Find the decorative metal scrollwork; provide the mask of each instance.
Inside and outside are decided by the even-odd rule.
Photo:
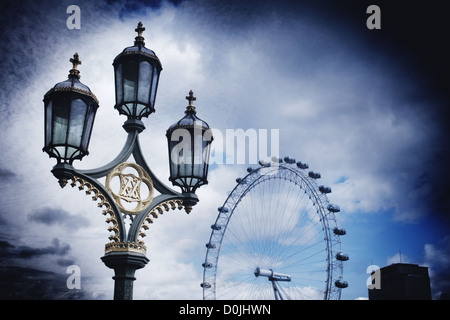
[[[109,236],[109,239],[114,243],[120,241],[120,233],[118,223],[111,205],[103,194],[91,183],[77,176],[73,176],[71,186],[74,187],[79,183],[78,188],[80,191],[84,189],[87,195],[93,194],[92,199],[94,201],[101,200],[98,203],[98,207],[106,207],[102,212],[103,215],[110,215],[106,219],[106,223],[112,223],[112,226],[109,227],[107,231],[114,232],[114,235]]]
[[[111,195],[122,212],[130,214],[137,214],[149,206],[153,198],[153,184],[148,174],[142,167],[137,164],[129,162],[125,162],[118,165],[107,175],[105,185],[106,188]],[[115,177],[119,177],[119,189],[117,193],[112,190],[112,181]],[[141,189],[144,184],[148,188],[148,196],[144,199],[142,199],[141,194],[142,190]],[[130,167],[138,174],[126,173]],[[134,207],[127,206],[123,201],[127,203],[136,203]]]
[[[181,200],[168,200],[155,207],[154,209],[149,212],[143,221],[141,226],[140,227],[138,235],[139,237],[144,238],[146,235],[146,231],[149,227],[148,223],[149,224],[153,224],[153,219],[151,218],[158,218],[158,214],[161,215],[166,211],[178,209],[181,210],[183,207],[183,201]],[[142,239],[137,239],[137,243],[141,245],[145,244],[144,243]]]

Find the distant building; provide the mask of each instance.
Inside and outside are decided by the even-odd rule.
[[[397,263],[379,269],[380,274],[379,281],[380,281],[379,288],[369,289],[368,292],[369,300],[431,300],[431,295],[430,280],[428,272],[428,267],[423,267],[416,264],[411,264]]]

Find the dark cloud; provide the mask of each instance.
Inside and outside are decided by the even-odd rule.
[[[2,257],[2,263],[9,259],[13,259],[18,258],[23,259],[40,258],[44,256],[53,256],[58,257],[58,264],[67,266],[67,264],[62,264],[63,261],[70,262],[69,265],[73,264],[74,260],[69,257],[70,249],[70,244],[61,243],[59,239],[55,238],[51,241],[51,244],[45,247],[35,247],[24,245],[14,246],[10,241],[4,240],[0,240],[0,257]]]
[[[46,247],[40,248],[26,246],[22,246],[18,247],[18,257],[29,259],[28,258],[38,257],[44,255],[49,255],[64,256],[68,254],[70,250],[70,245],[66,244],[61,244],[59,240],[55,238],[52,241],[51,245]]]
[[[9,242],[2,240],[0,240],[0,250],[4,250],[9,248],[13,248],[15,246],[12,246]]]
[[[72,258],[67,257],[63,257],[56,260],[57,265],[64,267],[65,267],[76,264],[76,260]]]
[[[3,240],[0,240],[0,258],[6,258],[10,256],[11,254],[11,252],[14,248],[14,246],[7,241]]]
[[[3,182],[7,181],[8,182],[12,180],[18,176],[15,173],[5,169],[1,168],[0,169],[0,181]]]
[[[31,299],[93,299],[93,295],[81,289],[68,289],[66,284],[69,274],[64,273],[69,265],[75,264],[75,260],[69,256],[70,246],[66,244],[61,244],[58,239],[53,239],[50,245],[42,248],[27,246],[15,246],[8,241],[0,239],[0,299],[12,299],[16,300]],[[56,261],[55,265],[56,269],[63,270],[61,273],[48,271],[40,270],[30,265],[26,262],[30,259],[45,259],[48,266],[50,256],[56,257]],[[21,264],[25,261],[25,266],[14,265]]]
[[[25,300],[67,300],[94,299],[92,294],[82,289],[69,289],[66,284],[69,274],[65,273],[68,266],[76,264],[75,260],[69,256],[70,246],[66,244],[61,244],[58,239],[54,239],[49,246],[40,248],[28,246],[14,246],[8,241],[0,240],[0,299]],[[29,265],[24,266],[14,265],[14,261],[18,263],[24,260],[26,261],[32,258],[39,259],[44,259],[48,262],[49,256],[56,257],[55,267],[62,273],[41,270]]]
[[[85,227],[89,225],[89,221],[85,218],[81,216],[74,216],[69,214],[66,210],[60,209],[55,209],[47,207],[38,209],[31,212],[27,217],[32,221],[40,223],[47,225],[60,225],[72,230],[76,230],[80,228]]]

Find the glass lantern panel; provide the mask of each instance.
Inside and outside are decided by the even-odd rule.
[[[181,128],[179,128],[174,130],[171,134],[169,142],[169,149],[171,162],[178,164],[184,164],[186,163],[191,164],[192,160],[191,159],[191,136],[188,130]]]
[[[66,147],[64,146],[56,146],[54,149],[56,156],[61,158],[65,158],[66,152]]]
[[[124,65],[122,71],[123,77],[124,97],[124,101],[128,102],[137,100],[136,99],[137,82],[138,76],[138,66],[137,62],[133,61],[127,61]]]
[[[176,178],[178,175],[178,167],[179,163],[178,161],[180,150],[176,149],[179,142],[177,141],[168,141],[169,151],[169,155],[170,173],[171,177]]]
[[[207,143],[203,150],[203,162],[204,160],[203,169],[203,177],[202,179],[206,181],[207,179],[208,171],[210,160],[211,143],[209,142],[207,142]]]
[[[94,107],[91,105],[88,109],[88,113],[86,121],[85,130],[83,137],[81,146],[82,150],[87,151],[90,138],[92,130],[94,120],[96,111]]]
[[[138,117],[142,117],[147,111],[147,106],[139,103],[136,106],[136,116]]]
[[[49,101],[49,102],[46,107],[46,112],[45,117],[46,117],[45,121],[46,125],[45,130],[45,147],[48,147],[51,141],[52,135],[52,101]]]
[[[179,160],[178,160],[180,164],[179,167],[179,174],[177,174],[181,177],[188,177],[192,175],[192,159],[190,149],[190,145],[189,143],[185,143],[181,143],[182,147],[179,153]]]
[[[69,101],[63,98],[58,97],[53,100],[53,107],[52,109],[53,113],[52,118],[53,122],[52,123],[53,128],[52,133],[52,141],[54,145],[62,144],[66,144],[67,136],[67,131],[69,122],[70,106],[68,105]]]
[[[189,175],[189,169],[190,165],[189,167],[185,164],[184,163],[179,165],[179,174],[177,174],[181,177],[187,177],[185,176]]]
[[[80,154],[80,150],[77,148],[71,147],[67,147],[66,153],[67,151],[66,159],[73,159],[79,156]]]
[[[150,94],[151,100],[151,106],[154,108],[156,96],[156,92],[158,84],[158,80],[159,76],[158,71],[156,67],[154,67],[153,70],[153,77],[151,91],[151,96]]]
[[[119,64],[116,69],[115,72],[116,90],[116,103],[119,104],[122,102],[123,98],[122,70],[122,64]]]
[[[143,62],[140,62],[139,71],[139,78],[138,97],[138,101],[142,103],[147,104],[149,103],[150,89],[152,78],[152,67],[149,62],[145,61],[141,61]]]
[[[201,179],[198,179],[195,177],[191,179],[191,183],[190,186],[193,187],[197,185],[200,180]]]
[[[131,103],[127,104],[125,104],[120,108],[127,114],[132,114],[133,112],[133,104]]]
[[[201,165],[197,164],[193,166],[193,177],[201,179],[203,175],[203,165]]]
[[[203,176],[203,142],[203,137],[201,134],[197,134],[194,138],[194,142],[193,159],[194,161],[193,176],[201,179]]]
[[[84,129],[85,119],[87,106],[85,102],[81,99],[73,99],[71,105],[70,121],[69,128],[68,145],[76,147],[80,147]]]
[[[204,141],[205,144],[203,148],[203,159],[204,163],[208,166],[210,161],[211,145],[211,141]]]

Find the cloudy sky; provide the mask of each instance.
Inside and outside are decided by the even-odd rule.
[[[0,210],[0,243],[1,297],[112,299],[112,272],[100,261],[109,233],[100,209],[84,193],[69,187],[61,189],[50,171],[55,162],[43,152],[43,96],[55,83],[65,80],[71,65],[68,60],[78,51],[81,61],[81,81],[90,87],[100,101],[88,156],[74,166],[84,169],[98,167],[113,159],[125,142],[126,134],[121,127],[125,119],[114,110],[114,85],[112,61],[124,48],[133,44],[137,22],[144,22],[146,46],[156,52],[163,65],[156,105],[157,112],[144,121],[147,128],[140,137],[143,150],[149,163],[161,180],[169,182],[165,130],[183,116],[189,89],[195,91],[198,116],[223,133],[228,129],[278,129],[280,156],[288,155],[309,163],[310,168],[321,173],[321,183],[331,186],[330,200],[341,206],[337,223],[348,230],[342,245],[351,258],[344,267],[344,277],[350,284],[342,293],[343,300],[367,297],[366,270],[369,265],[383,266],[400,261],[429,266],[434,298],[450,289],[449,181],[448,104],[448,49],[443,46],[445,18],[436,0],[422,4],[409,1],[396,1],[396,5],[383,1],[180,1],[13,1],[2,1],[0,97],[1,150],[0,165],[0,193],[3,204]],[[211,168],[208,185],[198,191],[200,202],[190,215],[176,211],[160,217],[150,228],[145,239],[150,261],[146,268],[138,271],[134,293],[135,299],[201,299],[202,263],[217,210],[248,165],[219,164]],[[81,290],[68,290],[65,285],[67,266],[77,264],[81,271]],[[381,30],[368,30],[366,7],[377,3],[381,10]],[[68,29],[66,9],[73,3],[81,8],[81,29]]]

